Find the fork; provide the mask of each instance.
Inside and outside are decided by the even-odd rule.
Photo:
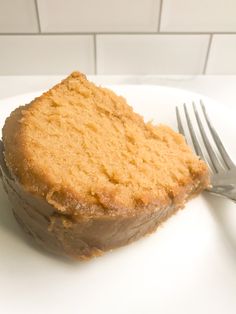
[[[185,121],[195,151],[198,156],[207,163],[211,174],[211,186],[206,190],[209,192],[230,199],[236,203],[236,167],[226,150],[220,138],[212,124],[209,118],[204,105],[202,101],[200,101],[200,105],[202,112],[202,116],[205,118],[201,118],[200,112],[195,103],[192,103],[194,116],[192,120],[186,105],[184,103],[184,114],[181,120],[180,108],[176,107],[176,115],[179,132],[186,137],[183,120]],[[197,133],[194,129],[194,121],[197,126],[199,135],[197,137]],[[211,143],[214,143],[215,149]]]

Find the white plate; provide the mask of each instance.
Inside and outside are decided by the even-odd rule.
[[[11,207],[3,190],[0,185],[0,312],[6,314],[19,313],[30,314],[64,313],[92,314],[96,313],[123,314],[159,313],[172,314],[197,313],[236,314],[236,206],[229,201],[205,194],[200,196],[188,203],[185,209],[174,216],[161,226],[154,234],[128,246],[118,249],[99,258],[86,262],[72,262],[54,257],[29,244],[11,214]],[[125,96],[136,111],[144,115],[145,119],[153,119],[157,122],[166,123],[176,128],[174,108],[176,104],[187,103],[202,98],[215,125],[232,156],[236,157],[235,137],[236,133],[236,112],[228,112],[225,108],[202,96],[181,90],[156,86],[113,86],[114,90]],[[14,108],[29,101],[41,92],[0,100],[0,129],[5,119]]]

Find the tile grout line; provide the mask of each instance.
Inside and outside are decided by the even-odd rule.
[[[207,66],[209,58],[211,48],[213,36],[213,34],[210,34],[210,35],[207,51],[205,61],[203,71],[204,76],[206,73]]]
[[[94,34],[93,37],[94,51],[94,73],[96,76],[97,72],[97,45],[96,34]]]
[[[160,33],[161,23],[162,10],[163,4],[163,0],[160,0],[159,12],[158,21],[157,32]]]
[[[3,32],[5,33],[0,33],[0,36],[27,36],[31,35],[36,36],[53,36],[80,35],[131,35],[155,35],[159,36],[168,35],[174,35],[172,36],[179,35],[193,35],[191,36],[200,35],[236,35],[236,32],[162,32],[158,33],[155,31],[151,32],[100,32],[96,33],[92,32],[54,32],[28,33],[11,33]]]
[[[36,15],[38,27],[39,32],[41,35],[41,27],[39,13],[38,4],[37,0],[33,1],[35,2]]]

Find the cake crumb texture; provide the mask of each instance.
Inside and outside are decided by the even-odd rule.
[[[155,126],[150,123],[145,123],[142,117],[133,111],[124,98],[117,95],[108,89],[99,87],[88,81],[82,73],[74,72],[65,80],[27,105],[17,108],[7,120],[3,129],[3,139],[7,166],[28,192],[42,196],[59,211],[65,213],[83,214],[89,216],[102,214],[112,215],[124,212],[131,214],[143,208],[154,206],[162,207],[174,202],[178,202],[178,197],[190,186],[197,185],[200,181],[203,188],[208,185],[208,170],[206,164],[197,157],[186,144],[183,136],[164,125]]]

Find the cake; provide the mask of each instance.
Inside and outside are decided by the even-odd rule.
[[[156,230],[159,225],[184,205],[189,198],[199,193],[209,185],[209,175],[207,165],[195,155],[185,142],[184,137],[165,125],[156,126],[151,123],[145,123],[142,117],[133,111],[124,98],[105,88],[99,87],[88,81],[85,75],[75,72],[60,83],[28,104],[17,108],[6,120],[3,129],[3,136],[0,148],[0,160],[3,184],[11,202],[15,218],[27,233],[44,248],[52,252],[78,259],[86,259],[127,244]]]

